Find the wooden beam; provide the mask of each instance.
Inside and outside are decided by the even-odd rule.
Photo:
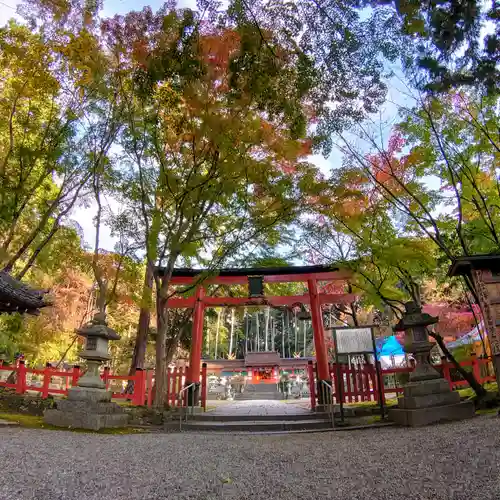
[[[267,276],[263,276],[264,283],[306,282],[310,279],[314,279],[318,281],[333,281],[349,279],[353,274],[349,271],[333,271],[331,272],[325,272],[309,274],[271,275]],[[203,284],[216,284],[235,285],[248,284],[248,276],[215,276],[206,279]],[[190,284],[196,282],[199,277],[182,276],[178,277],[173,277],[170,279],[170,283],[175,284]]]
[[[290,307],[296,303],[309,304],[311,299],[308,295],[290,296],[274,296],[259,298],[237,297],[203,297],[202,302],[207,307],[223,307],[271,305],[277,307],[282,306],[286,306]],[[357,299],[356,294],[319,294],[319,300],[321,304],[349,304]],[[193,308],[195,303],[194,297],[186,298],[172,298],[168,300],[167,306],[171,308]]]

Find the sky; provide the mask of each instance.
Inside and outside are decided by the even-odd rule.
[[[409,105],[407,91],[401,77],[401,72],[396,68],[396,76],[389,81],[389,89],[386,103],[382,106],[379,115],[372,118],[376,124],[380,121],[389,123],[384,130],[384,135],[389,134],[390,130],[390,123],[396,121],[398,105]],[[102,17],[110,17],[117,14],[124,14],[132,10],[140,10],[148,4],[154,11],[164,4],[164,0],[135,1],[131,0],[104,0]],[[82,228],[86,245],[93,247],[95,236],[94,218],[96,213],[96,205],[94,203],[87,207],[79,207],[75,209],[71,216]],[[341,153],[335,147],[330,157],[326,158],[319,154],[312,156],[308,159],[322,170],[327,176],[332,169],[341,165],[342,159]],[[0,25],[4,25],[12,17],[16,18],[16,8],[20,0],[0,0]],[[112,236],[108,227],[103,226],[100,232],[100,247],[112,251],[116,240]],[[106,199],[104,204],[116,214],[120,208],[116,200]],[[179,7],[196,8],[196,0],[178,0]]]

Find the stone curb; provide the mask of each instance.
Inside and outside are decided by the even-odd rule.
[[[21,425],[17,422],[9,421],[5,420],[0,420],[0,427],[15,427]]]

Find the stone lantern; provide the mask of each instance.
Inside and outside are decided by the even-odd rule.
[[[107,390],[99,372],[101,363],[110,359],[108,351],[108,340],[119,340],[119,336],[114,330],[107,326],[105,315],[98,312],[90,322],[76,332],[85,338],[85,346],[79,356],[87,361],[87,371],[79,380],[77,386],[68,390],[68,400],[57,401],[57,409],[46,410],[44,414],[44,421],[49,424],[57,426],[96,430],[113,427],[125,427],[128,423],[128,416],[118,404],[111,402],[112,392]]]
[[[108,350],[108,344],[110,340],[119,340],[120,337],[114,330],[107,326],[104,314],[98,313],[94,317],[90,322],[80,329],[75,332],[85,338],[85,343],[84,350],[78,355],[87,361],[87,371],[83,377],[78,381],[78,387],[89,388],[104,389],[105,385],[100,376],[99,370],[103,361],[108,361],[110,358]]]
[[[410,373],[409,378],[410,382],[435,379],[441,377],[429,361],[430,352],[434,345],[429,340],[427,327],[437,323],[439,319],[421,311],[421,309],[415,302],[408,302],[405,306],[405,313],[401,319],[394,327],[395,332],[405,332],[405,343],[404,348],[405,352],[412,354],[416,362],[416,366],[414,371]]]
[[[429,362],[430,352],[433,346],[428,337],[427,327],[438,322],[438,318],[422,312],[421,307],[414,302],[405,303],[405,312],[402,318],[394,328],[395,331],[405,331],[405,351],[412,354],[416,361],[416,366],[414,371],[410,373],[409,382],[404,388],[404,396],[398,399],[398,408],[390,409],[388,413],[390,419],[399,424],[410,426],[419,426],[447,420],[459,420],[472,417],[474,413],[474,406],[472,402],[461,402],[459,393],[452,391],[448,383]]]

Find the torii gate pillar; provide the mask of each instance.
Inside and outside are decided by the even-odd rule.
[[[331,395],[326,391],[322,381],[326,381],[331,385],[327,351],[325,340],[320,301],[318,296],[317,279],[309,279],[308,284],[313,332],[314,342],[314,346],[316,354],[318,385],[318,394],[319,404],[328,404],[331,400]]]
[[[195,296],[195,300],[193,316],[192,335],[192,339],[189,365],[185,383],[186,388],[192,383],[197,384],[188,390],[188,405],[198,405],[200,396],[200,380],[201,360],[204,318],[204,312],[205,306],[202,300],[204,296],[204,290],[201,284],[196,289]]]

